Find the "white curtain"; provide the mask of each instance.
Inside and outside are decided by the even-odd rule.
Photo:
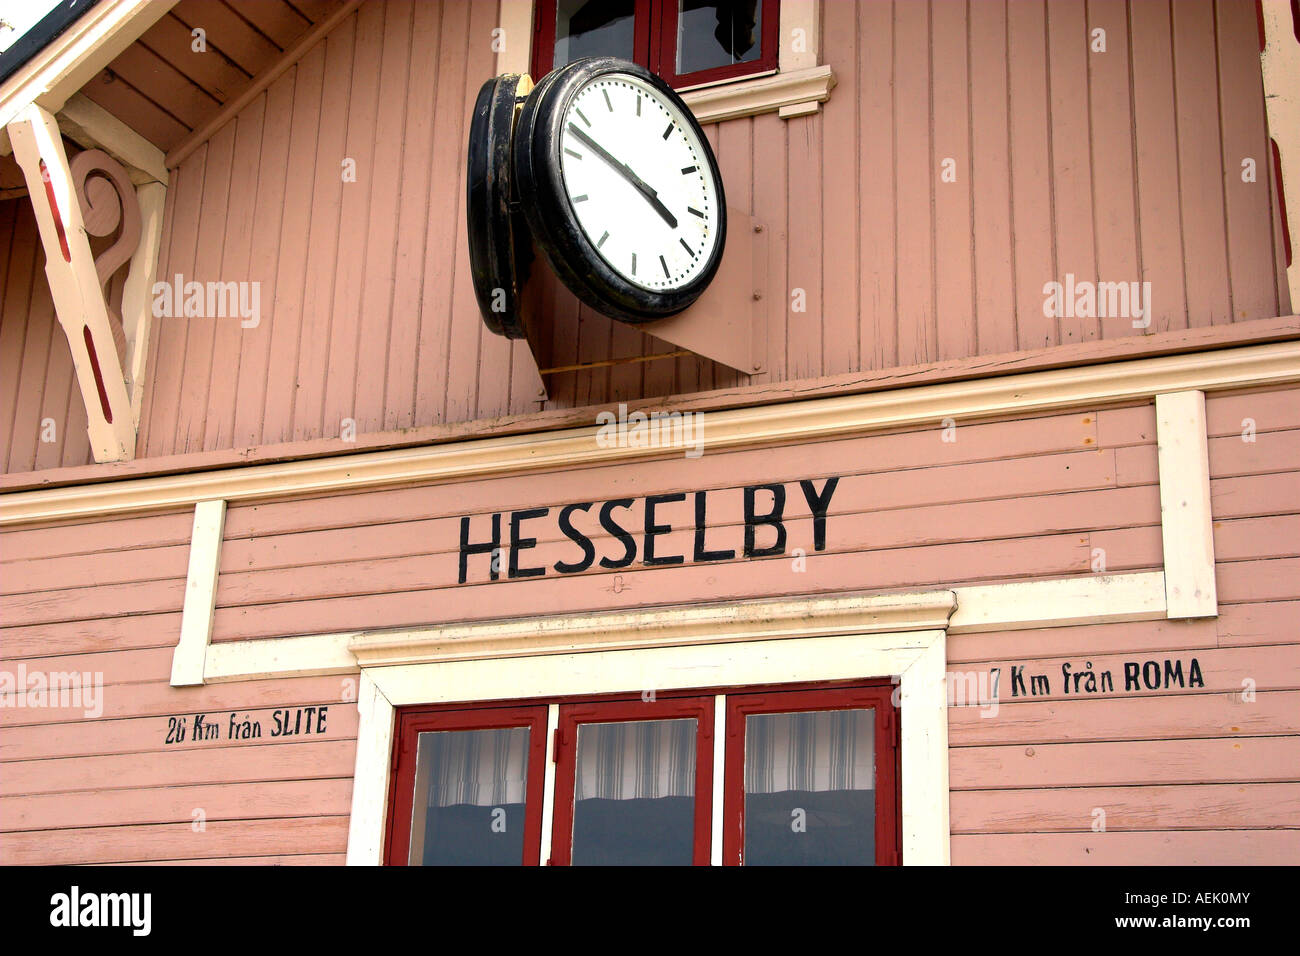
[[[693,718],[589,724],[579,724],[575,794],[577,800],[592,798],[623,799],[693,796],[695,792],[696,743],[697,723]]]
[[[428,806],[433,807],[460,805],[491,806],[523,803],[525,798],[529,733],[526,727],[420,733],[416,779],[428,779]]]
[[[748,715],[745,733],[745,792],[750,793],[772,793],[791,791],[874,790],[874,722],[872,709],[796,713]]]

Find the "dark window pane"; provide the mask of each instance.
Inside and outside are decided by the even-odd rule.
[[[419,733],[409,865],[522,865],[523,857],[529,728],[522,727],[464,731]]]
[[[746,717],[745,758],[744,864],[749,865],[867,865],[875,863],[874,833],[875,823],[874,711],[869,709],[752,715]]]
[[[558,68],[579,58],[591,56],[615,56],[630,60],[634,60],[634,0],[558,0],[555,47],[553,68]]]
[[[761,55],[761,0],[678,0],[677,75],[683,75],[703,70],[758,60]]]
[[[680,719],[578,725],[572,854],[572,865],[690,865],[693,861],[696,748],[696,719]]]

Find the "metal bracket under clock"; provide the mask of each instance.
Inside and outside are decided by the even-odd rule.
[[[768,233],[764,224],[734,207],[727,207],[728,229],[723,257],[715,277],[696,302],[678,315],[637,324],[620,323],[680,348],[677,352],[619,357],[600,361],[560,366],[551,366],[552,321],[550,304],[555,287],[568,294],[539,259],[533,261],[533,275],[524,290],[521,300],[525,337],[543,382],[550,374],[676,357],[686,353],[696,354],[750,376],[767,370],[767,314],[770,307],[766,290]]]

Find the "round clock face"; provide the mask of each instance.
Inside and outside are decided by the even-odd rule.
[[[534,241],[560,279],[577,297],[603,314],[629,322],[644,322],[679,313],[695,302],[717,273],[725,246],[727,216],[722,181],[711,149],[689,108],[662,79],[636,64],[611,57],[579,59],[545,76],[528,97],[516,123],[512,157],[513,180]]]
[[[707,154],[693,126],[677,106],[644,81],[627,73],[606,73],[588,82],[572,97],[563,116],[561,166],[565,193],[582,231],[606,263],[628,282],[648,290],[679,289],[701,275],[718,243],[718,198]]]

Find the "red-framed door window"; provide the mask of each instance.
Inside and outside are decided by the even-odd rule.
[[[745,693],[728,695],[724,767],[723,858],[730,865],[892,865],[900,862],[899,847],[897,714],[888,685],[823,690]]]
[[[711,696],[589,703],[561,707],[556,746],[557,773],[551,862],[556,865],[706,865],[710,863],[714,702]]]
[[[777,70],[779,0],[537,0],[534,26],[532,75],[537,78],[576,59],[587,56],[610,55],[634,61],[659,74],[674,87],[691,86]]]
[[[720,826],[723,864],[900,864],[899,724],[890,682],[875,681],[660,692],[652,696],[607,695],[599,698],[463,704],[399,710],[394,737],[385,860],[393,865],[537,864],[541,862],[544,804],[552,806],[548,862],[557,865],[709,865],[715,828]],[[717,697],[724,698],[726,735],[715,740]],[[554,706],[554,746],[548,756],[547,729]],[[714,819],[715,793],[722,795],[722,817]],[[549,759],[554,766],[553,784],[545,782]],[[724,768],[721,783],[715,787],[715,765]]]
[[[546,753],[547,706],[531,706],[400,712],[396,725],[386,860],[391,865],[538,865],[540,855],[542,808]]]

